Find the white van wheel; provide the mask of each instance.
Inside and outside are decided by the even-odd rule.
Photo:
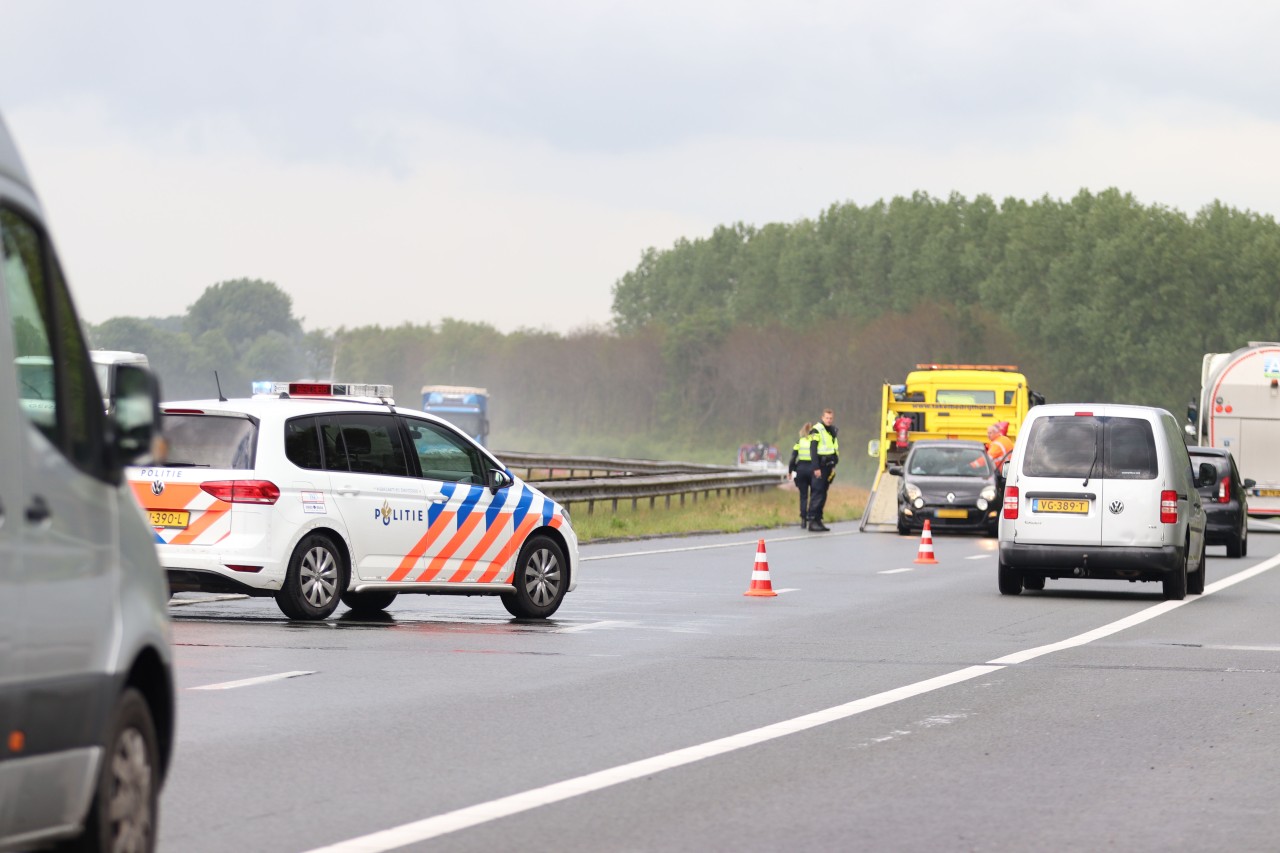
[[[1017,595],[1021,593],[1023,586],[1023,578],[1021,572],[1009,568],[1001,560],[998,564],[998,583],[1001,594],[1006,595]]]
[[[1184,556],[1179,569],[1166,575],[1163,580],[1163,598],[1167,600],[1183,600],[1186,596],[1188,589],[1188,574],[1187,567],[1190,557],[1188,545],[1184,551]]]
[[[114,709],[99,769],[92,806],[81,836],[73,840],[68,848],[79,851],[152,850],[155,846],[157,830],[158,798],[161,782],[158,741],[150,710],[142,694],[133,688],[127,688]]]

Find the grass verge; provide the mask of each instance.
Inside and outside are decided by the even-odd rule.
[[[774,489],[705,498],[700,494],[695,504],[688,495],[682,508],[674,497],[671,509],[666,509],[661,498],[651,510],[643,499],[633,511],[629,500],[619,500],[617,513],[612,512],[609,501],[597,502],[593,513],[588,514],[585,502],[570,505],[572,525],[581,543],[707,532],[733,532],[793,526],[799,526],[798,493],[793,485],[786,484]],[[869,496],[869,489],[836,484],[829,491],[824,516],[827,522],[860,519]]]

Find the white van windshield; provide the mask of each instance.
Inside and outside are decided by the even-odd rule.
[[[1022,472],[1030,477],[1085,478],[1091,476],[1112,479],[1154,479],[1157,475],[1158,464],[1152,426],[1147,420],[1139,418],[1082,416],[1050,416],[1036,421],[1029,430]]]

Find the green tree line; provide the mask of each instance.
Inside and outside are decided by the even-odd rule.
[[[614,284],[612,324],[566,334],[525,329],[503,334],[488,324],[451,320],[304,332],[285,294],[269,281],[241,280],[213,285],[182,318],[114,318],[91,330],[94,346],[147,351],[170,397],[212,396],[215,367],[228,394],[244,394],[251,379],[306,377],[394,383],[399,403],[416,407],[422,384],[485,385],[491,394],[494,447],[729,461],[742,442],[768,440],[788,449],[800,424],[829,406],[836,410],[845,456],[858,455],[877,429],[879,389],[920,362],[1015,363],[1050,401],[1116,401],[1161,405],[1177,412],[1197,389],[1201,354],[1280,337],[1280,231],[1273,218],[1213,203],[1192,216],[1112,189],[1064,200],[914,195],[862,206],[835,203],[813,219],[759,226],[719,226],[706,238],[681,240],[667,250],[650,249]]]

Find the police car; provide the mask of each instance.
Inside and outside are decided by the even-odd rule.
[[[271,392],[244,399],[164,403],[162,410],[169,455],[163,467],[130,468],[130,483],[150,522],[172,591],[235,592],[273,598],[289,619],[319,620],[331,615],[340,600],[357,612],[383,610],[401,593],[496,595],[517,618],[549,618],[576,584],[578,544],[565,509],[519,478],[487,450],[438,417],[392,405],[390,386],[322,383],[272,383]]]

